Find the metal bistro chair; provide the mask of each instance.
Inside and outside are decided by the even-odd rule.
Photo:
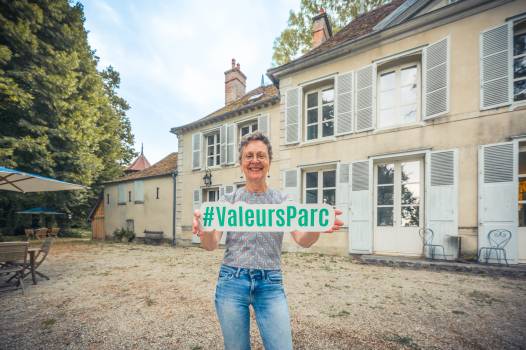
[[[16,278],[17,283],[16,286],[22,288],[23,293],[25,293],[24,284],[23,282],[24,272],[27,266],[27,254],[29,243],[27,242],[5,242],[0,244],[0,275],[14,275],[9,280]],[[0,290],[6,290],[5,288]]]
[[[512,234],[509,230],[503,229],[493,229],[488,232],[487,239],[490,245],[489,247],[481,247],[479,250],[478,259],[476,260],[480,261],[482,251],[486,252],[484,256],[486,264],[491,257],[491,252],[494,251],[497,257],[498,264],[500,264],[500,252],[502,251],[506,265],[506,266],[510,266],[507,261],[507,257],[505,247],[511,239]]]
[[[440,248],[442,249],[442,253],[444,260],[446,260],[445,251],[443,245],[435,244],[433,244],[434,234],[433,230],[429,228],[423,228],[419,230],[419,234],[423,242],[424,257],[425,255],[426,248],[427,246],[431,253],[431,259],[435,259],[435,250],[436,248]]]

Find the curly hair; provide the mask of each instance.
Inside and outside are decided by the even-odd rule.
[[[244,136],[239,145],[238,151],[239,155],[239,162],[241,163],[242,160],[243,150],[250,142],[255,141],[259,141],[263,142],[266,146],[268,152],[269,160],[272,161],[272,147],[270,141],[267,136],[266,136],[260,132],[256,131],[256,132]]]

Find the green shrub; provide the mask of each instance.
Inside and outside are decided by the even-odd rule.
[[[128,242],[132,242],[135,238],[136,236],[134,232],[130,230],[126,229],[124,234],[124,238],[126,238]]]

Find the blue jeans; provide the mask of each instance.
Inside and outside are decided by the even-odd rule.
[[[276,349],[283,350],[292,349],[292,342],[290,321],[287,300],[283,289],[282,274],[280,270],[267,270],[240,268],[228,266],[223,264],[220,269],[215,296],[215,305],[223,335],[225,349],[230,350],[238,349],[242,350],[250,349],[250,328],[249,305],[253,306],[257,323],[265,349],[270,350]]]

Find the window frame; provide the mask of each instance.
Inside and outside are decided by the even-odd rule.
[[[203,134],[204,142],[205,167],[206,168],[213,168],[220,167],[221,165],[220,155],[221,149],[220,137],[220,133],[219,129],[215,129]],[[218,151],[212,155],[208,155],[208,149],[210,145],[208,143],[208,137],[214,136],[214,151]],[[218,164],[209,165],[208,162],[209,158],[215,158]]]
[[[304,169],[302,172],[302,203],[307,204],[306,200],[307,198],[307,190],[311,190],[315,188],[313,187],[307,188],[307,173],[317,173],[317,185],[316,189],[317,193],[317,204],[324,204],[323,197],[323,190],[334,190],[334,196],[335,204],[326,203],[333,206],[337,205],[336,204],[337,188],[337,169],[332,167],[328,168],[326,167],[324,168]],[[328,187],[323,187],[323,172],[334,171],[334,186]],[[309,204],[315,204],[314,202]]]
[[[335,127],[336,117],[335,113],[336,101],[336,91],[334,82],[331,82],[316,88],[304,90],[303,95],[303,107],[302,112],[303,116],[302,120],[303,132],[303,143],[307,143],[318,142],[322,140],[332,139],[336,137],[336,131]],[[332,119],[324,121],[323,118],[323,92],[332,89],[333,93],[333,98],[331,103],[326,103],[325,106],[332,104],[333,108],[333,115]],[[315,108],[316,108],[318,113],[317,126],[317,137],[312,139],[308,139],[308,127],[316,123],[308,123],[308,111]],[[332,121],[333,125],[333,131],[332,135],[323,136],[323,122]],[[308,105],[308,95],[312,94],[317,92],[317,106],[309,108]]]
[[[412,60],[407,62],[396,64],[398,60],[402,60],[407,57],[401,57],[398,59],[393,61],[385,62],[390,66],[382,68],[381,65],[376,73],[375,108],[376,112],[374,124],[376,130],[380,131],[422,124],[423,122],[422,109],[422,92],[423,88],[422,73],[422,56],[419,56],[419,60]],[[416,81],[417,85],[416,92],[416,119],[417,120],[405,123],[398,122],[398,123],[386,126],[380,126],[380,106],[381,102],[380,93],[381,86],[380,81],[381,76],[389,73],[390,72],[395,72],[395,107],[398,114],[403,105],[396,101],[400,101],[401,89],[401,74],[402,70],[410,68],[416,66]]]
[[[519,78],[515,78],[515,59],[520,58],[526,58],[526,49],[523,54],[515,55],[514,48],[515,36],[523,34],[526,35],[526,16],[514,20],[511,24],[511,44],[509,48],[509,53],[511,61],[510,74],[511,75],[509,80],[511,85],[511,102],[512,106],[517,106],[526,105],[526,98],[521,100],[515,100],[515,81],[526,81],[526,76]],[[524,28],[516,33],[515,26],[521,22],[524,22]]]
[[[242,130],[245,126],[249,128],[249,133],[244,135],[248,135],[258,130],[259,129],[258,120],[256,117],[255,119],[251,119],[247,120],[237,123],[237,127],[239,140],[243,140],[241,139],[245,136],[243,135],[242,134]],[[253,129],[253,128],[255,124],[256,129]]]

